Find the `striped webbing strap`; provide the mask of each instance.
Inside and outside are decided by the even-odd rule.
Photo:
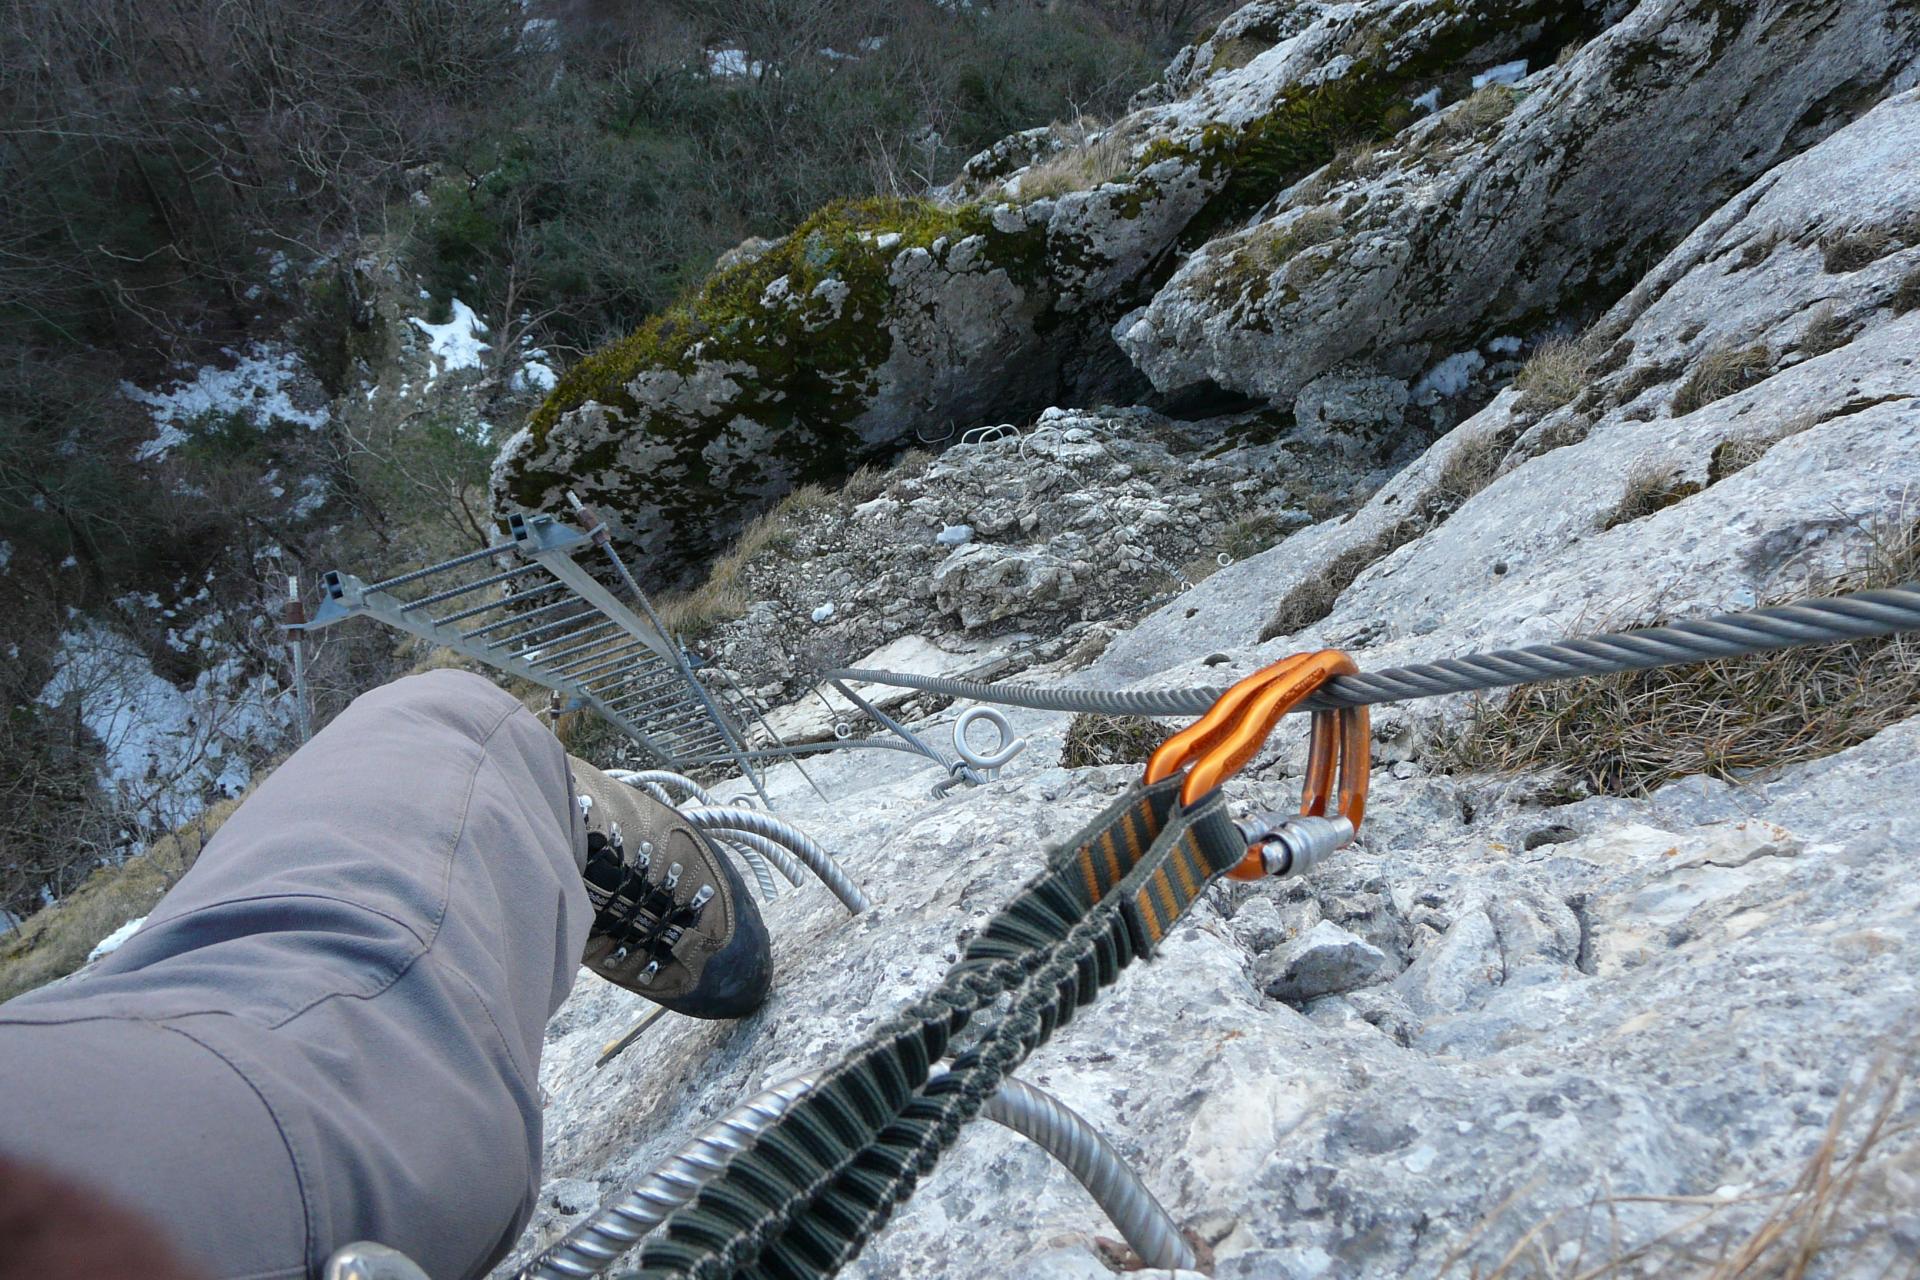
[[[884,1024],[676,1213],[640,1258],[644,1278],[826,1277],[854,1257],[1012,1071],[1137,957],[1149,956],[1212,878],[1240,860],[1246,847],[1217,794],[1184,811],[1177,808],[1178,778],[1130,791],[1051,856],[1046,870],[982,928],[935,992]],[[937,1077],[932,1070],[973,1015],[1004,993],[1012,996],[1005,1010],[981,1015],[974,1036]]]

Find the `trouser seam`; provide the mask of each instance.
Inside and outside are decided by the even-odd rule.
[[[193,1033],[170,1022],[149,1024],[183,1037],[220,1061],[240,1079],[261,1103],[267,1112],[289,1160],[301,1204],[304,1236],[301,1260],[293,1275],[305,1274],[308,1260],[315,1254],[316,1238],[308,1176],[297,1146],[292,1140],[277,1110],[261,1085],[230,1056]],[[290,1274],[285,1269],[254,1273],[247,1277],[229,1277],[228,1280],[251,1280]]]

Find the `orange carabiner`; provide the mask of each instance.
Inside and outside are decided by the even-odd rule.
[[[1193,725],[1170,738],[1148,759],[1145,782],[1158,783],[1188,765],[1188,775],[1180,793],[1183,805],[1192,805],[1241,768],[1259,751],[1281,718],[1334,676],[1357,673],[1358,667],[1346,654],[1332,649],[1288,657],[1236,683]],[[1316,711],[1313,716],[1301,813],[1324,817],[1336,787],[1335,774],[1338,766],[1338,811],[1357,828],[1363,815],[1368,783],[1370,717],[1364,707]],[[1233,879],[1258,879],[1266,873],[1258,847],[1226,874]]]

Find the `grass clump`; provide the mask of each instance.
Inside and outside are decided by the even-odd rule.
[[[1249,33],[1241,33],[1226,40],[1216,48],[1208,70],[1209,75],[1228,70],[1235,70],[1245,67],[1261,54],[1273,47],[1274,41]]]
[[[1106,716],[1082,712],[1069,725],[1061,760],[1062,767],[1075,768],[1117,764],[1142,764],[1170,734],[1152,718],[1135,716]]]
[[[1675,395],[1671,405],[1674,416],[1683,416],[1763,381],[1772,363],[1772,354],[1765,345],[1757,344],[1745,347],[1718,346],[1705,353]]]
[[[1642,796],[1675,779],[1701,774],[1729,781],[1843,751],[1920,710],[1920,643],[1906,636],[1791,649],[1641,672],[1523,687],[1502,698],[1480,700],[1463,727],[1437,744],[1437,755],[1449,770],[1547,773],[1568,799],[1591,794]],[[1807,595],[1890,587],[1920,574],[1920,525],[1894,533],[1873,531],[1859,566],[1834,578],[1768,601],[1770,605]]]
[[[1254,232],[1239,255],[1244,263],[1262,275],[1271,275],[1307,249],[1330,242],[1337,238],[1341,224],[1338,210],[1330,205],[1323,205],[1305,211],[1286,224],[1270,223]]]
[[[756,517],[745,526],[727,550],[713,564],[705,581],[691,591],[663,594],[655,603],[663,624],[670,633],[692,639],[702,638],[724,623],[742,618],[754,602],[743,578],[749,565],[763,556],[791,545],[795,537],[794,523],[801,517],[836,506],[839,499],[823,487],[809,484],[792,491],[772,509]]]
[[[1497,478],[1509,442],[1501,432],[1490,432],[1462,442],[1453,449],[1442,466],[1436,482],[1436,491],[1432,504],[1435,516],[1441,518],[1456,510]]]
[[[1517,107],[1518,95],[1509,85],[1490,84],[1472,93],[1458,105],[1450,115],[1450,122],[1464,132],[1477,133],[1506,118]]]
[[[1588,344],[1581,338],[1556,337],[1540,344],[1529,357],[1515,379],[1515,386],[1523,392],[1522,407],[1542,413],[1550,412],[1572,401],[1586,386],[1595,358]]]
[[[1890,298],[1889,303],[1896,315],[1903,315],[1916,310],[1920,310],[1920,266],[1916,266],[1905,275]]]
[[[1509,85],[1495,84],[1483,87],[1444,111],[1438,121],[1422,140],[1422,149],[1430,154],[1452,142],[1474,138],[1486,132],[1513,112],[1520,98]]]
[[[1816,356],[1838,349],[1852,339],[1853,327],[1839,317],[1832,303],[1823,303],[1812,312],[1798,344],[1801,351],[1810,356]]]
[[[1712,486],[1758,462],[1774,445],[1791,436],[1799,434],[1820,424],[1823,420],[1819,413],[1810,411],[1792,418],[1772,432],[1729,439],[1717,445],[1710,456],[1707,484]]]
[[[1617,506],[1603,524],[1603,528],[1610,529],[1653,514],[1700,492],[1703,487],[1700,483],[1684,480],[1679,469],[1672,463],[1659,460],[1647,460],[1633,467],[1628,473],[1625,489]]]
[[[1029,167],[1019,178],[1018,199],[1027,202],[1095,188],[1107,183],[1120,180],[1133,172],[1129,146],[1121,135],[1110,131],[1066,149]]]
[[[1221,549],[1236,562],[1263,551],[1276,544],[1288,527],[1288,523],[1272,512],[1263,511],[1253,515],[1237,517],[1224,527],[1220,536]]]
[[[28,918],[19,928],[0,937],[0,1003],[80,969],[93,947],[127,922],[146,915],[192,865],[204,847],[241,803],[240,798],[228,798],[209,807],[198,820],[154,841],[146,852],[117,865],[99,868],[72,893]]]
[[[1821,242],[1824,270],[1830,274],[1845,274],[1863,269],[1909,244],[1920,243],[1920,213],[1901,220],[1862,227],[1825,237]]]

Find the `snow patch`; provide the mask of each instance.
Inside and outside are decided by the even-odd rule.
[[[467,304],[456,298],[451,301],[451,316],[445,324],[433,325],[418,317],[410,317],[408,322],[428,337],[430,353],[438,362],[428,383],[442,374],[482,366],[482,353],[490,349],[490,345],[480,340],[480,336],[488,332],[488,326]],[[401,395],[407,394],[404,386]]]
[[[292,351],[255,344],[243,353],[228,349],[222,353],[235,362],[232,368],[201,367],[192,377],[165,390],[150,390],[122,382],[122,394],[148,407],[160,429],[153,439],[136,451],[136,458],[143,461],[161,458],[188,438],[183,428],[212,414],[239,415],[259,429],[286,420],[315,430],[330,421],[325,406],[306,411],[295,406],[287,388],[299,374],[299,360]]]
[[[211,662],[185,691],[158,675],[137,644],[94,620],[80,620],[61,637],[52,677],[35,699],[47,708],[72,707],[81,724],[103,745],[102,783],[154,830],[182,825],[202,810],[208,794],[235,795],[249,783],[252,769],[242,748],[270,744],[284,726],[287,709],[276,704],[277,690],[265,676],[249,676],[238,653]],[[169,630],[165,640],[174,650],[217,654],[220,648],[212,631],[223,619],[212,613],[187,626]]]
[[[557,382],[557,374],[551,366],[536,360],[529,360],[514,372],[510,381],[510,388],[515,391],[536,391],[544,394],[553,390]]]
[[[85,963],[92,963],[116,951],[136,933],[144,924],[147,917],[143,916],[127,922],[99,942],[89,953]]]
[[[959,546],[971,541],[975,532],[972,526],[965,524],[944,525],[935,538],[936,543],[945,546]]]
[[[745,50],[734,48],[708,49],[707,54],[709,74],[718,77],[745,77],[760,78],[765,67],[761,61],[750,61]]]
[[[1492,85],[1513,85],[1524,79],[1527,73],[1528,62],[1523,59],[1500,64],[1472,77],[1471,88],[1476,91]]]
[[[825,623],[833,617],[836,611],[835,603],[829,602],[813,610],[810,615],[812,621],[816,623]]]
[[[1413,402],[1423,406],[1430,406],[1442,399],[1457,396],[1466,390],[1474,374],[1485,368],[1486,360],[1478,351],[1466,351],[1447,357],[1423,374],[1410,389]]]
[[[1441,92],[1439,87],[1435,86],[1417,97],[1411,99],[1409,104],[1414,110],[1429,114],[1438,110]]]

